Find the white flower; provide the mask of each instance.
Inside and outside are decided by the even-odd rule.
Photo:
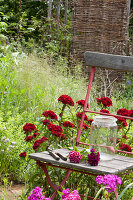
[[[16,146],[11,145],[8,147],[13,148]]]
[[[11,144],[15,145],[17,143],[15,142],[11,142]]]
[[[4,152],[4,149],[2,149],[1,152]]]
[[[3,127],[3,130],[6,130],[6,127]]]
[[[4,140],[6,141],[4,142],[9,142],[9,138],[8,138]]]
[[[10,151],[9,147],[8,149],[7,147],[7,151]]]
[[[1,140],[5,140],[6,138],[4,135]]]

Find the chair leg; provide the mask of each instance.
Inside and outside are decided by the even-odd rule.
[[[42,168],[45,174],[47,180],[51,188],[55,191],[51,197],[51,200],[55,200],[54,199],[58,192],[56,191],[62,191],[62,187],[65,183],[69,177],[69,176],[71,172],[71,171],[72,170],[68,169],[65,177],[62,181],[59,186],[56,186],[51,180],[50,176],[49,176],[47,168],[45,164],[38,161],[37,160],[37,165]]]

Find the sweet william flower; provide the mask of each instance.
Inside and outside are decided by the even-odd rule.
[[[108,187],[105,188],[107,189],[109,193],[114,191],[117,187],[117,184],[121,184],[121,178],[116,175],[106,174],[108,175],[102,176],[98,176],[96,177],[96,181],[98,184],[102,184]]]
[[[127,144],[122,143],[121,145],[120,143],[120,149],[125,151],[132,152],[132,148]]]
[[[85,103],[85,100],[81,99],[82,100],[79,100],[76,102],[77,104],[82,106],[83,107]],[[89,104],[87,102],[87,108],[89,108]]]
[[[28,130],[30,132],[34,130],[37,130],[35,125],[31,123],[26,123],[23,127],[23,131],[27,132]]]
[[[105,113],[110,114],[110,112],[106,109],[102,109],[99,111]]]
[[[27,153],[25,152],[23,152],[18,155],[21,157],[26,157]]]
[[[63,126],[65,127],[69,127],[74,128],[76,126],[74,124],[69,121],[65,121],[64,123],[63,121]]]
[[[68,105],[67,104],[71,106],[74,106],[74,102],[70,96],[66,95],[61,95],[58,99],[58,101],[62,102],[64,105]]]
[[[98,104],[102,104],[104,107],[108,107],[112,106],[112,102],[110,98],[106,97],[100,97],[102,98],[97,98],[97,102]]]
[[[55,112],[50,110],[49,111],[45,111],[41,114],[46,117],[50,117],[52,119],[58,120],[58,118]],[[43,122],[43,121],[42,120],[42,122]]]

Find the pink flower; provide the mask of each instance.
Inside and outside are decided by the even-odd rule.
[[[96,177],[96,181],[98,184],[102,184],[108,187],[105,188],[107,189],[109,193],[114,191],[117,187],[117,184],[121,184],[121,178],[116,175],[106,174],[108,175],[102,176],[98,176]]]

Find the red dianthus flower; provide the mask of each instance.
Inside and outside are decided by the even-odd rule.
[[[60,100],[63,104],[67,105],[67,104],[71,106],[74,106],[74,102],[70,96],[66,95],[61,95],[58,99],[59,102]]]
[[[100,97],[102,98],[97,98],[97,103],[99,104],[103,103],[101,104],[105,107],[109,107],[112,106],[112,102],[110,98],[106,97]]]
[[[105,113],[110,114],[110,112],[106,109],[102,109],[99,111]]]
[[[44,136],[45,137],[43,137],[40,139],[36,140],[33,146],[33,149],[36,150],[40,145],[42,143],[47,140],[48,140],[48,138]]]
[[[132,151],[131,147],[127,144],[122,143],[121,145],[120,143],[120,149],[125,151],[132,152]]]
[[[30,141],[35,138],[33,137],[35,136],[31,135],[24,138],[26,139],[23,140]]]
[[[60,137],[60,136],[63,131],[62,127],[58,125],[50,124],[47,125],[47,126],[49,130],[50,132],[51,130],[51,134],[57,136],[55,137]]]
[[[90,124],[95,120],[91,119],[86,120],[90,123],[88,124]]]
[[[76,103],[82,106],[84,106],[85,102],[85,100],[81,100],[83,99],[80,100],[79,99]],[[87,102],[87,108],[89,108],[89,104]]]
[[[85,123],[84,122],[83,127],[84,129],[88,129],[90,127]]]
[[[117,113],[119,115],[125,116],[129,116],[129,110],[125,109],[126,108],[122,108],[118,110]]]
[[[69,121],[65,121],[64,123],[63,121],[63,126],[65,127],[69,127],[74,128],[76,126],[74,124]]]
[[[18,155],[21,157],[26,157],[27,153],[25,152],[23,152]]]
[[[42,124],[45,125],[50,124],[52,123],[48,120],[46,119],[40,122],[44,123]]]
[[[31,132],[33,130],[37,130],[35,125],[31,123],[27,123],[23,126],[23,130],[26,132],[28,131]]]
[[[57,116],[54,111],[48,110],[50,111],[45,111],[41,114],[44,115],[46,117],[50,117],[52,119],[58,120]]]
[[[75,115],[77,115],[77,118],[81,118],[83,113],[84,112],[80,113],[79,112]],[[85,113],[85,117],[84,120],[88,121],[88,118],[86,114]]]

